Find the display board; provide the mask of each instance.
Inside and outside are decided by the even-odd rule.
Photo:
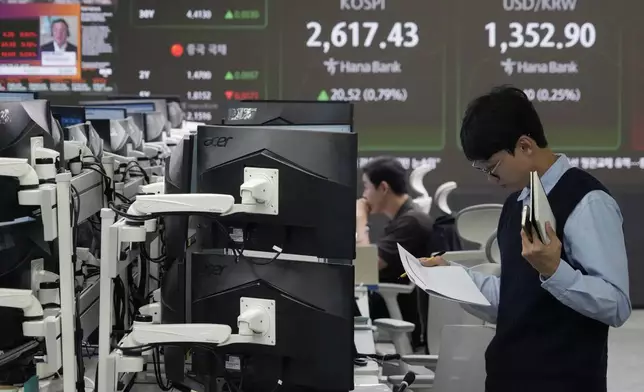
[[[576,165],[595,172],[607,182],[636,183],[644,166],[644,74],[641,70],[644,54],[643,2],[639,0],[197,0],[168,1],[148,0],[89,0],[80,5],[18,0],[0,1],[0,90],[35,90],[61,104],[118,93],[145,95],[180,94],[189,120],[215,122],[217,105],[228,100],[260,99],[345,100],[355,102],[355,129],[359,133],[362,164],[370,157],[384,153],[400,157],[410,169],[425,163],[436,167],[437,179],[476,183],[486,179],[470,169],[462,157],[458,136],[461,116],[469,100],[499,84],[512,84],[523,89],[541,114],[552,148],[568,154]],[[61,18],[66,21],[68,43],[78,51],[43,52],[43,46],[55,40],[53,28]]]

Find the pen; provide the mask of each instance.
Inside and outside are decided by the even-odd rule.
[[[447,252],[445,251],[439,251],[441,252],[436,252],[435,254],[430,257],[433,258],[444,255]],[[405,272],[399,276],[399,279],[403,279],[407,277],[407,273]]]

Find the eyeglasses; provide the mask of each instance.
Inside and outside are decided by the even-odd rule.
[[[484,167],[478,166],[476,162],[472,162],[472,167],[484,173],[488,176],[495,177],[493,178],[499,179],[498,175],[495,174],[495,172],[503,161],[503,159],[501,159],[490,169]]]

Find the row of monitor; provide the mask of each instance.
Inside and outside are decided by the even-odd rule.
[[[60,123],[63,127],[67,127],[93,120],[120,120],[138,113],[151,113],[156,112],[161,113],[167,122],[171,122],[172,113],[171,109],[172,105],[178,105],[179,101],[178,97],[169,96],[159,97],[152,99],[144,99],[128,96],[108,96],[108,100],[98,101],[81,101],[79,106],[65,106],[51,105],[52,114]],[[15,101],[26,101],[39,99],[38,92],[18,92],[0,91],[0,102]],[[146,123],[142,116],[133,116],[136,123],[142,131],[146,132]],[[176,127],[180,125],[173,122],[172,126]]]

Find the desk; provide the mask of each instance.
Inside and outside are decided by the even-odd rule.
[[[385,384],[380,384],[379,379],[380,369],[378,365],[375,361],[368,361],[366,366],[354,367],[354,383],[355,387],[354,391],[369,392],[391,392],[391,389]]]

